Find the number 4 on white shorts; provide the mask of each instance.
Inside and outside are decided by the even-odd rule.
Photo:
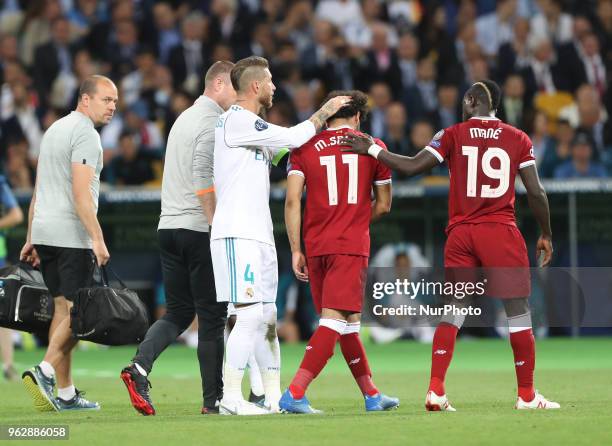
[[[244,280],[245,282],[249,282],[252,284],[254,284],[254,274],[252,270],[251,272],[251,267],[250,263],[246,265],[246,268],[244,274]]]

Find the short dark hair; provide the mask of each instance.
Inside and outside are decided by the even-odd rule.
[[[363,121],[366,117],[369,110],[368,102],[369,102],[368,96],[364,93],[358,90],[334,90],[328,94],[323,103],[325,103],[334,97],[343,96],[350,96],[352,100],[350,104],[343,107],[328,119],[328,121],[335,119],[340,119],[352,117],[360,113],[360,121]]]
[[[477,82],[473,84],[471,94],[478,98],[480,102],[489,104],[491,110],[495,110],[499,107],[501,96],[501,90],[497,83],[489,79],[485,79]]]
[[[79,90],[79,95],[78,100],[81,102],[82,96],[86,94],[91,97],[97,93],[97,89],[98,83],[104,81],[113,84],[113,83],[108,77],[100,75],[91,75],[86,78],[80,85]]]
[[[214,79],[223,74],[230,74],[234,66],[235,66],[233,62],[227,61],[218,61],[213,63],[207,71],[204,79],[205,87],[207,87]]]
[[[251,56],[240,60],[235,64],[231,71],[230,76],[233,87],[237,91],[242,91],[246,86],[247,81],[250,81],[254,79],[253,74],[256,68],[261,70],[269,68],[269,64],[266,58],[255,56]]]

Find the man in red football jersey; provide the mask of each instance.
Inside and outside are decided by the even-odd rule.
[[[305,396],[308,385],[318,375],[334,352],[335,344],[339,341],[343,355],[364,397],[367,411],[388,410],[399,406],[399,400],[380,393],[373,382],[365,350],[359,337],[360,319],[370,247],[369,222],[389,212],[391,204],[391,171],[372,158],[342,152],[344,138],[347,134],[356,132],[367,111],[368,96],[358,91],[331,92],[328,99],[344,95],[352,97],[351,105],[344,107],[328,120],[328,128],[291,153],[289,163],[285,218],[292,255],[293,270],[298,280],[309,281],[316,310],[321,316],[319,326],[309,341],[303,360],[289,387],[278,403],[282,411],[294,413],[315,413]],[[301,218],[301,199],[305,185],[307,190],[303,229],[306,257],[302,250],[300,236]],[[373,188],[375,201],[370,201]],[[382,140],[375,140],[378,145],[383,146]]]
[[[514,181],[518,172],[527,191],[529,205],[542,231],[536,246],[536,258],[543,254],[542,267],[550,263],[553,251],[549,209],[547,197],[538,177],[532,143],[525,133],[497,119],[495,113],[500,102],[501,92],[496,83],[488,79],[471,85],[463,98],[463,115],[464,121],[437,133],[426,147],[412,158],[390,153],[377,145],[372,139],[361,135],[347,135],[347,141],[352,147],[352,151],[362,154],[367,153],[391,168],[411,176],[429,170],[439,163],[446,162],[451,173],[449,195],[449,219],[444,258],[445,269],[477,268],[510,270],[510,278],[523,277],[522,281],[500,280],[494,290],[496,296],[502,298],[508,320],[511,345],[513,349],[518,388],[517,409],[557,409],[559,404],[548,400],[534,390],[535,347],[528,301],[530,286],[528,271],[529,264],[525,242],[515,223],[514,208],[515,195]],[[457,333],[465,318],[449,316],[443,318],[434,335],[430,384],[426,399],[426,409],[430,411],[446,410],[454,411],[447,398],[444,386],[445,375],[451,361]]]

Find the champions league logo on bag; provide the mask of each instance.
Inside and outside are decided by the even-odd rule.
[[[40,310],[41,315],[46,316],[48,312],[47,313],[47,308],[49,301],[48,296],[45,294],[44,294],[40,296],[40,302],[41,312]]]

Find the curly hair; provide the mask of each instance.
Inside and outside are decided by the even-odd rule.
[[[349,96],[353,99],[350,104],[341,108],[338,112],[329,118],[328,121],[335,119],[347,118],[355,116],[358,113],[360,113],[360,121],[364,120],[368,114],[369,108],[368,102],[369,102],[368,96],[364,93],[358,90],[335,90],[330,92],[323,102],[324,103],[337,96]]]

